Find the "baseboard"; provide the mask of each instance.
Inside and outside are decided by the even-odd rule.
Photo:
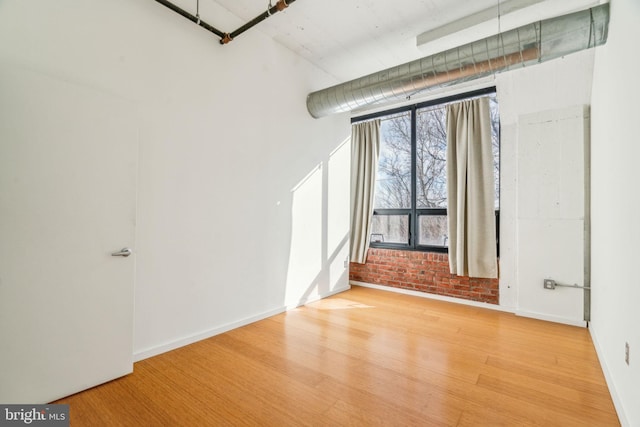
[[[281,307],[266,312],[217,327],[186,337],[140,351],[134,353],[133,360],[136,362],[164,353],[214,336],[255,322],[287,311],[285,307]]]
[[[615,409],[622,427],[631,427],[627,417],[621,400],[617,392],[613,378],[607,366],[603,351],[598,339],[596,330],[592,325],[589,330],[603,374],[604,374],[608,389],[614,404]]]
[[[298,302],[286,305],[286,310],[290,310],[325,298],[333,295],[347,291],[352,287],[348,283],[347,285],[322,294],[300,300]]]
[[[519,316],[531,318],[563,324],[570,325],[570,326],[587,327],[587,322],[582,320],[578,320],[557,316],[549,315],[542,313],[534,312],[523,310],[516,310],[515,314]]]
[[[489,309],[503,312],[514,313],[513,309],[493,304],[446,296],[439,295],[399,288],[378,285],[362,282],[354,281],[350,281],[350,284],[358,286],[381,290],[385,291],[431,299],[476,307]]]
[[[267,318],[315,301],[349,290],[351,286],[347,285],[319,295],[299,301],[298,303],[285,306],[243,319],[201,332],[193,335],[140,351],[134,353],[132,361],[136,362],[167,352],[232,330]]]

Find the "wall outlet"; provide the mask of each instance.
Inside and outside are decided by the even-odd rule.
[[[628,366],[630,362],[630,350],[629,343],[627,342],[625,342],[625,362]]]
[[[556,288],[556,282],[552,279],[544,279],[543,285],[544,289],[548,289],[552,290]]]

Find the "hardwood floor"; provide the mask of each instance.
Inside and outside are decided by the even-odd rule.
[[[135,364],[134,374],[55,402],[70,404],[71,426],[194,426],[219,425],[300,426],[381,426],[615,426],[619,424],[588,330],[524,318],[505,313],[353,286],[353,290]]]

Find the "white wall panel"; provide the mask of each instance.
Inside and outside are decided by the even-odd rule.
[[[295,200],[293,188],[319,164],[325,172],[332,154],[351,134],[347,116],[313,120],[306,111],[305,102],[308,92],[336,83],[333,78],[253,28],[229,45],[221,46],[215,36],[154,1],[38,0],[0,2],[0,65],[8,64],[52,75],[82,87],[94,87],[130,101],[140,134],[134,350],[139,359],[284,309],[287,297],[296,302],[305,298],[305,292],[317,296],[348,287],[347,276],[336,274],[326,253],[329,239],[327,225],[328,181],[323,174],[317,196]],[[348,194],[349,172],[332,169],[332,200],[342,200],[346,195],[334,194],[340,188]],[[207,14],[222,23],[240,23],[226,10],[208,1]],[[299,217],[313,207],[321,211],[313,217],[314,233],[312,242],[297,233],[311,217]],[[338,202],[331,205],[331,217],[348,217],[348,210]],[[291,263],[300,270],[310,265],[320,270],[287,276]],[[332,246],[339,240],[338,229],[331,229]],[[311,245],[314,252],[304,252]]]
[[[585,214],[585,146],[588,142],[588,137],[585,133],[586,108],[580,106],[520,116],[518,143],[517,215],[518,253],[517,257],[518,313],[573,324],[583,324],[584,290],[560,287],[553,290],[544,289],[542,285],[545,278],[551,278],[562,284],[584,286]]]
[[[554,157],[547,163],[541,160],[542,152],[538,152],[536,147],[521,147],[519,139],[524,116],[542,114],[541,118],[544,122],[544,112],[560,110],[578,105],[590,105],[594,50],[587,50],[548,62],[497,75],[495,80],[500,109],[501,129],[501,201],[500,236],[500,302],[502,306],[518,310],[520,303],[529,306],[537,303],[528,301],[529,295],[519,296],[520,288],[518,266],[519,253],[527,242],[520,239],[518,233],[519,215],[529,215],[518,210],[520,203],[534,204],[531,208],[536,212],[543,208],[536,205],[545,200],[543,218],[562,214],[562,210],[570,210],[579,204],[575,199],[572,203],[565,198],[561,204],[555,205],[554,200],[558,201],[559,191],[568,184],[563,171],[550,171],[549,167],[558,163],[561,152],[552,151],[546,154]],[[519,172],[520,165],[529,166],[529,156],[532,161],[543,162],[537,166],[541,170]],[[572,168],[572,162],[581,161],[581,156],[573,156],[568,151],[562,160],[568,164],[568,171]],[[558,135],[559,140],[563,139],[563,135]],[[519,153],[522,148],[527,153]],[[558,185],[559,179],[565,180]]]

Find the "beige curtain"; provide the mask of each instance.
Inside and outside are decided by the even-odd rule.
[[[366,256],[369,245],[369,240],[374,202],[375,183],[380,146],[380,120],[373,120],[352,125],[351,150],[351,234],[350,261],[362,264],[366,262]]]
[[[449,245],[449,260],[451,273],[462,276],[493,278],[498,277],[497,265],[494,202],[495,193],[489,100],[484,97],[448,105],[447,110],[447,129],[448,147],[447,158]]]

